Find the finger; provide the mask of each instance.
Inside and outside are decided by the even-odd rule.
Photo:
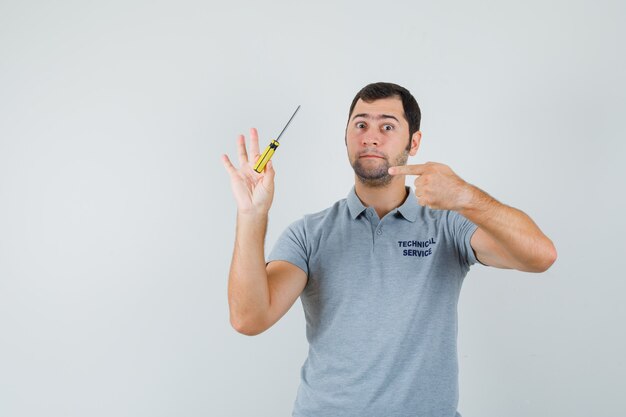
[[[258,133],[256,129],[257,128],[250,128],[250,145],[251,157],[255,159],[260,155],[260,152],[258,138]]]
[[[418,189],[422,189],[426,183],[426,176],[424,175],[419,175],[414,181],[414,185],[417,192]]]
[[[273,168],[273,164],[271,160],[269,160],[264,169],[264,175],[262,181],[263,185],[266,189],[270,187],[274,180],[275,172]]]
[[[416,164],[414,165],[409,165],[393,166],[389,168],[388,173],[391,175],[421,175],[426,169],[426,164]]]
[[[422,195],[418,197],[417,196],[417,201],[420,206],[430,208],[430,200],[427,199],[426,196]]]
[[[248,162],[248,158],[246,148],[244,135],[239,135],[238,140],[238,150],[239,160],[240,166],[242,166]]]
[[[418,202],[418,204],[421,200],[422,203],[420,203],[421,205],[425,205],[423,203],[425,199],[427,196],[425,190],[420,186],[416,186],[415,189],[414,193]]]
[[[237,169],[234,167],[229,158],[227,155],[223,154],[221,158],[223,164],[230,176],[237,174]]]

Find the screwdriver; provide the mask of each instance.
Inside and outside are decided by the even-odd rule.
[[[258,173],[262,173],[267,163],[271,158],[275,152],[279,145],[279,140],[282,135],[301,106],[299,104],[298,106],[289,120],[283,129],[275,140],[272,140],[256,162],[253,169]]]

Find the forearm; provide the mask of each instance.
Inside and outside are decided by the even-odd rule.
[[[251,326],[265,314],[269,308],[270,298],[264,254],[264,241],[267,227],[268,215],[243,215],[238,213],[235,243],[229,276],[228,295],[231,325],[238,330],[243,331]]]
[[[499,244],[501,250],[507,254],[509,259],[516,265],[516,269],[525,270],[544,270],[551,265],[556,257],[556,251],[552,242],[539,228],[531,218],[520,210],[501,203],[477,187],[468,184],[468,191],[466,200],[459,212],[465,217],[477,225],[494,240]]]

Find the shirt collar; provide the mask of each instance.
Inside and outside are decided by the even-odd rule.
[[[352,219],[356,219],[367,207],[364,206],[356,194],[355,187],[354,185],[350,191],[347,197],[347,202],[350,212]]]
[[[408,194],[405,200],[401,206],[396,209],[405,219],[411,222],[416,222],[417,218],[419,207],[415,193],[411,187],[405,186],[406,191],[407,190]]]
[[[408,194],[402,205],[391,211],[394,213],[399,212],[407,221],[415,222],[417,217],[418,209],[418,205],[416,197],[411,187],[405,186]],[[352,219],[356,219],[361,213],[367,209],[357,196],[354,185],[347,196],[347,203]]]

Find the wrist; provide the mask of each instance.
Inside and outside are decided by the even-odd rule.
[[[477,200],[476,192],[479,190],[471,184],[464,182],[459,191],[456,206],[454,210],[460,212],[471,210],[475,208],[477,204],[476,200]]]
[[[269,219],[268,218],[268,211],[262,210],[237,210],[237,219],[247,222],[257,222]]]
[[[477,215],[487,213],[497,201],[485,192],[472,184],[466,183],[463,189],[459,203],[459,212],[466,217],[473,217]]]

